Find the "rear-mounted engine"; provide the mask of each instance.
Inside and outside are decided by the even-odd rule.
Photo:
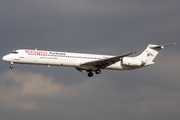
[[[131,66],[133,67],[140,66],[138,67],[143,66],[145,65],[145,62],[138,60],[131,59],[127,58],[122,58],[121,60],[121,64],[128,66]]]

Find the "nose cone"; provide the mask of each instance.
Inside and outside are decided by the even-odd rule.
[[[4,55],[2,59],[5,61],[11,60],[9,59],[11,58],[7,55],[5,55],[5,57]]]
[[[1,59],[5,61],[6,60],[6,56],[2,56],[4,57]]]

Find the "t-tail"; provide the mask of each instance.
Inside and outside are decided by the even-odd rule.
[[[173,43],[171,44],[159,45],[149,44],[147,47],[139,56],[135,57],[135,58],[140,60],[145,63],[147,64],[145,65],[150,65],[155,63],[153,61],[155,57],[156,57],[160,50],[167,46],[175,45],[177,43]]]

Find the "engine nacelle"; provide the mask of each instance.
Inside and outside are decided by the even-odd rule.
[[[122,58],[121,62],[122,64],[128,66],[137,67],[140,66],[138,67],[143,66],[145,65],[145,63],[139,60],[137,60],[126,58]]]

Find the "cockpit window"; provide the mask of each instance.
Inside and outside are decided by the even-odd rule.
[[[16,51],[12,51],[13,54],[18,54],[18,52]]]

